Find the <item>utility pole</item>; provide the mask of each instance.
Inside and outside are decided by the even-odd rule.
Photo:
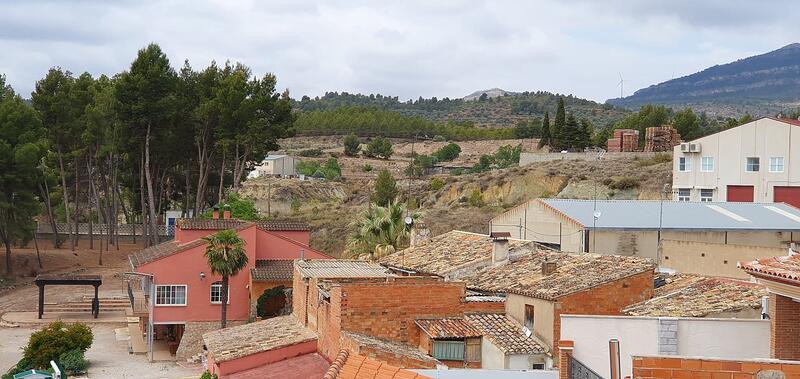
[[[657,257],[657,264],[660,268],[661,259],[662,247],[662,237],[663,215],[663,205],[667,192],[669,188],[669,184],[664,184],[661,192],[660,201],[659,224],[658,230]]]
[[[271,182],[268,182],[268,193],[267,197],[268,207],[268,217],[271,217]]]

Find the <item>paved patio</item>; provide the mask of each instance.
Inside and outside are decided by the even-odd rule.
[[[8,323],[23,325],[30,325],[32,326],[48,324],[54,321],[59,320],[66,322],[81,322],[87,324],[127,324],[127,318],[125,312],[115,311],[101,311],[97,319],[95,319],[90,312],[45,312],[42,319],[38,319],[38,313],[34,311],[23,311],[21,312],[8,312],[2,315],[2,320]]]

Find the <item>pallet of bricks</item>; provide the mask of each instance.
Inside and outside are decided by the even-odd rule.
[[[639,133],[637,130],[629,129],[617,129],[613,131],[613,137],[607,140],[607,152],[632,152],[638,150],[638,145]]]
[[[644,152],[661,152],[672,151],[673,147],[680,144],[680,136],[675,128],[668,125],[664,125],[659,127],[650,127],[645,129],[645,141]]]

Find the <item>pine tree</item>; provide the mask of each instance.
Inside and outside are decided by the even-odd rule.
[[[538,146],[540,149],[546,145],[552,145],[551,129],[550,125],[549,116],[549,112],[545,110],[545,114],[542,123],[541,133],[541,137]]]
[[[565,124],[561,131],[561,147],[570,149],[579,148],[580,143],[581,135],[580,127],[576,119],[572,113],[570,113],[566,118]]]
[[[378,175],[375,184],[375,189],[371,199],[372,202],[380,206],[385,206],[394,201],[397,196],[398,191],[395,178],[393,176],[388,170],[382,170]]]
[[[592,138],[593,132],[593,127],[591,123],[588,119],[584,118],[580,121],[580,132],[579,147],[584,148],[590,146]]]
[[[558,149],[563,148],[567,146],[565,139],[564,132],[566,121],[566,114],[564,102],[563,98],[559,96],[557,109],[555,118],[553,128],[551,132],[552,146]]]

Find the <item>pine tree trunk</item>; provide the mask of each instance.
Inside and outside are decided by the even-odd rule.
[[[11,242],[7,235],[4,233],[2,237],[5,248],[6,254],[5,258],[6,264],[6,275],[10,276],[11,275],[13,271],[12,267],[11,250]]]
[[[147,183],[149,218],[149,223],[150,231],[155,238],[151,236],[151,245],[156,243],[157,234],[156,223],[156,211],[152,176],[150,170],[150,136],[151,126],[149,122],[148,123],[145,142],[145,176]]]
[[[77,156],[73,161],[75,168],[75,194],[74,198],[75,204],[74,226],[75,228],[73,236],[72,247],[72,251],[74,251],[79,241],[79,221],[80,209],[79,186],[79,170]]]
[[[224,152],[221,167],[219,174],[219,182],[218,195],[218,199],[217,203],[219,206],[222,202],[223,188],[224,180],[225,162],[226,164],[225,157],[226,159]]]
[[[91,150],[87,157],[87,175],[90,186],[91,189],[87,195],[87,203],[89,227],[88,232],[89,234],[90,250],[94,250],[93,219],[92,209],[93,201],[96,200],[93,195],[93,181],[91,168],[90,163]]]
[[[58,154],[60,169],[60,174],[62,185],[62,194],[63,198],[62,201],[64,205],[65,215],[65,222],[67,226],[68,233],[68,237],[72,242],[72,233],[70,220],[68,194],[68,188],[66,182],[66,177],[62,154],[60,148],[58,150]],[[74,251],[74,245],[72,245],[70,250]]]
[[[227,324],[227,308],[228,296],[229,278],[226,274],[222,279],[221,298],[221,327],[222,329],[226,328]]]
[[[139,188],[140,198],[140,204],[141,218],[140,222],[142,226],[142,242],[145,248],[150,246],[147,232],[148,230],[146,219],[147,212],[146,207],[147,202],[146,202],[144,186],[144,156],[142,155],[140,162]]]
[[[54,248],[60,248],[61,243],[60,236],[57,230],[57,225],[54,216],[50,199],[49,189],[47,184],[47,180],[44,178],[43,183],[39,183],[39,189],[45,203],[46,210],[48,215],[53,233],[53,244]]]

